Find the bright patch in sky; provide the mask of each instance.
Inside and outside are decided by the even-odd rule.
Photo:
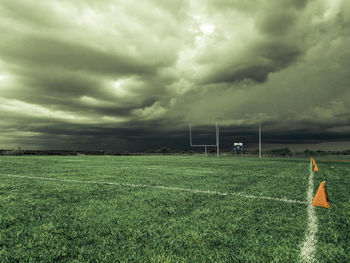
[[[336,15],[339,13],[341,6],[341,5],[343,2],[343,0],[330,0],[326,1],[326,12],[324,13],[324,17],[325,19]]]
[[[120,85],[121,85],[120,81],[117,81],[113,82],[114,89],[115,88],[118,92],[120,89]]]
[[[126,91],[125,86],[123,82],[124,81],[119,80],[118,81],[114,81],[112,84],[115,95],[119,96],[123,96],[126,95],[127,92]]]
[[[210,24],[202,24],[200,27],[201,32],[206,35],[210,35],[214,32],[215,28],[215,26]]]
[[[99,101],[94,98],[87,96],[82,96],[81,99],[83,102],[89,105],[96,105],[100,104]]]

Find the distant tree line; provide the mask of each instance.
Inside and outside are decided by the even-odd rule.
[[[10,155],[14,156],[19,155],[50,155],[73,156],[98,155],[121,155],[125,156],[132,155],[149,155],[153,154],[160,155],[189,154],[193,154],[204,153],[204,149],[198,150],[197,148],[196,151],[191,149],[184,150],[174,149],[165,146],[155,149],[150,149],[146,151],[140,152],[130,152],[124,151],[122,152],[110,150],[42,150],[24,150],[19,148],[17,149],[0,149],[0,155]],[[350,149],[346,150],[339,151],[335,151],[311,150],[307,149],[303,151],[292,151],[287,147],[281,148],[271,149],[263,151],[263,155],[268,156],[311,156],[334,155],[350,155]],[[258,156],[258,150],[248,150],[244,149],[242,152],[242,156]],[[227,155],[234,155],[233,149],[220,149],[220,153]],[[208,154],[216,154],[216,148],[208,148]]]
[[[30,150],[12,149],[8,149],[6,150],[0,150],[0,155],[60,155],[65,156],[86,155],[116,155],[116,152],[111,151],[97,150],[84,150],[80,151],[70,150]]]

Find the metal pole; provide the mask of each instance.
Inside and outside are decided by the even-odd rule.
[[[205,156],[207,156],[207,146],[205,146]]]
[[[191,128],[191,123],[189,124],[190,138],[190,146],[192,146],[192,141]]]
[[[218,152],[217,156],[219,157],[220,151],[220,147],[219,149],[220,144],[219,140],[220,136],[219,138],[220,134],[220,129],[218,124]]]
[[[261,126],[259,122],[259,158],[261,158]]]
[[[217,153],[217,157],[219,157],[219,129],[218,122],[216,122],[216,139]]]

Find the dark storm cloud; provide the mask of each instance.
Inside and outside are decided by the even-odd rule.
[[[199,63],[209,63],[203,74],[199,75],[199,82],[202,84],[226,82],[237,82],[247,79],[258,82],[262,82],[267,80],[269,74],[280,70],[295,62],[305,50],[305,33],[307,26],[307,19],[302,14],[303,10],[306,6],[306,1],[257,1],[252,4],[245,7],[245,19],[252,22],[255,28],[252,32],[251,38],[245,39],[238,39],[236,35],[220,39],[217,43],[219,47],[225,46],[225,49],[217,49],[213,46],[213,52],[205,52],[199,59]],[[229,3],[223,2],[226,10],[222,10],[222,2],[213,3],[213,7],[219,8],[220,11],[224,11],[228,16],[224,23],[230,24],[230,18],[233,20],[231,23],[237,23],[235,3],[231,2],[231,8],[228,8]],[[236,40],[240,40],[241,45],[235,46]],[[246,23],[243,19],[242,26],[244,27]]]
[[[60,13],[66,6],[53,2],[58,5],[32,3],[28,8],[29,15],[15,19],[26,9],[28,4],[14,2],[4,7],[11,21],[19,28],[15,31],[5,25],[2,29],[6,36],[0,45],[1,59],[16,81],[12,82],[12,87],[3,90],[3,97],[14,98],[37,105],[45,105],[54,110],[70,111],[83,115],[94,113],[123,116],[130,115],[132,110],[139,107],[145,107],[153,104],[157,96],[161,96],[164,92],[164,86],[172,77],[172,73],[166,69],[175,62],[177,50],[170,38],[175,33],[168,27],[169,31],[163,34],[164,28],[160,25],[154,30],[148,29],[151,34],[150,39],[144,39],[147,34],[138,22],[139,17],[131,18],[127,15],[122,18],[131,24],[126,27],[117,28],[105,36],[88,27],[82,27],[74,23],[75,19],[67,20]],[[93,13],[94,1],[88,3],[68,6],[67,10],[78,17],[84,12]],[[119,18],[102,25],[108,29],[121,22]],[[176,19],[176,10],[166,12],[172,17],[167,24],[175,24],[172,20]],[[37,12],[41,12],[46,8],[51,16],[38,14],[37,19],[30,19]],[[140,13],[153,27],[155,22],[150,16]],[[119,80],[127,83],[119,89],[114,87]],[[181,5],[175,3],[171,5],[178,8],[178,14]],[[163,53],[166,48],[172,48],[172,52]],[[124,5],[121,9],[131,8]],[[159,29],[163,35],[157,35]],[[105,37],[104,41],[98,37]],[[29,20],[32,25],[28,27]],[[162,8],[166,7],[165,3]]]
[[[297,0],[269,1],[210,0],[206,1],[157,1],[153,0],[141,1],[36,1],[4,1],[0,3],[0,118],[0,147],[12,147],[19,144],[34,148],[59,148],[92,149],[114,148],[134,150],[170,146],[174,148],[188,148],[188,123],[192,122],[197,129],[196,138],[200,141],[212,140],[213,125],[218,118],[221,124],[223,145],[230,145],[233,139],[256,143],[256,127],[259,122],[263,124],[265,139],[271,142],[288,143],[347,139],[350,131],[350,107],[349,84],[350,7],[348,1],[338,0],[312,1]]]
[[[0,52],[4,54],[3,59],[10,62],[28,67],[44,67],[61,68],[63,67],[68,70],[81,70],[94,72],[102,74],[112,75],[139,74],[151,74],[156,66],[151,63],[140,61],[124,54],[113,54],[95,49],[84,45],[72,43],[66,43],[62,41],[29,36],[22,39],[17,39],[14,41],[3,41],[0,46]]]
[[[301,52],[297,47],[286,43],[279,43],[274,42],[270,43],[255,44],[251,49],[250,56],[252,57],[245,56],[245,61],[225,61],[223,65],[218,65],[217,68],[213,67],[211,68],[212,72],[199,82],[208,84],[224,82],[238,82],[246,79],[258,82],[263,82],[267,80],[269,74],[282,69],[297,59]]]
[[[54,74],[50,74],[46,71],[30,70],[27,69],[26,72],[16,72],[22,75],[22,79],[17,81],[17,86],[3,93],[4,96],[9,97],[15,96],[17,98],[31,103],[49,106],[56,109],[71,111],[80,111],[84,115],[84,111],[107,113],[124,115],[135,107],[149,104],[149,100],[148,96],[144,96],[142,90],[138,94],[134,94],[132,99],[128,98],[118,97],[112,94],[111,89],[107,89],[100,76],[95,76],[87,75],[83,72],[73,72],[62,70],[56,70]],[[137,101],[134,97],[138,97]]]

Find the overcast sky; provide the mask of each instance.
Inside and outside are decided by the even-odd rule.
[[[201,142],[215,143],[215,121],[220,120],[222,147],[230,148],[233,140],[256,146],[258,122],[263,124],[263,143],[285,145],[333,142],[350,147],[350,101],[350,0],[256,0],[252,1],[230,0],[114,0],[46,0],[0,0],[0,148],[55,149],[109,149],[134,151],[165,146],[182,149],[188,147],[188,123],[193,123],[194,143]]]

